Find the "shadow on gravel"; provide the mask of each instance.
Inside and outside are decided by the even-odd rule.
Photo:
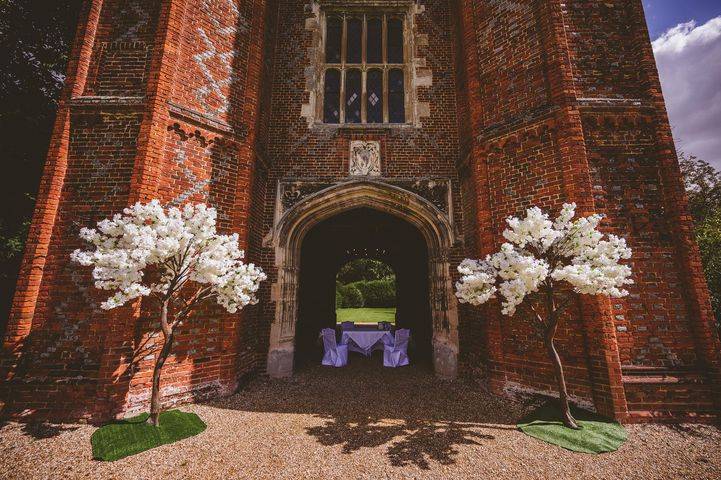
[[[392,465],[398,467],[413,465],[426,470],[431,469],[434,462],[443,465],[453,464],[460,445],[477,445],[494,439],[493,430],[516,430],[515,422],[524,412],[523,407],[492,395],[463,381],[445,382],[437,380],[430,369],[419,366],[390,369],[382,368],[382,359],[376,356],[368,359],[353,355],[348,367],[337,369],[315,366],[305,368],[288,380],[257,379],[233,397],[207,403],[214,407],[244,411],[279,413],[306,414],[323,420],[325,424],[307,428],[306,433],[322,445],[331,446],[340,445],[344,454],[352,454],[366,448],[387,446],[385,453]]]
[[[453,455],[459,453],[453,446],[464,444],[480,444],[479,440],[493,440],[495,436],[480,433],[472,428],[451,422],[435,422],[431,424],[420,421],[407,420],[395,425],[387,425],[381,420],[358,424],[352,419],[335,419],[329,421],[323,426],[309,428],[306,432],[317,438],[318,442],[327,446],[342,444],[344,453],[352,453],[365,447],[376,447],[392,442],[386,452],[393,466],[402,466],[413,464],[423,469],[431,469],[431,460],[444,465],[454,464]]]
[[[28,435],[37,440],[52,438],[57,436],[64,432],[76,430],[81,427],[58,424],[54,424],[46,422],[30,422],[21,424],[21,429],[24,434]],[[9,423],[3,420],[0,424],[0,429]]]

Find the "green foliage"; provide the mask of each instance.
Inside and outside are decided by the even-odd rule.
[[[395,277],[378,280],[364,281],[355,282],[348,285],[355,286],[361,293],[366,307],[375,308],[391,307],[395,306],[396,300],[396,292]]]
[[[0,219],[0,262],[9,262],[15,260],[23,253],[25,241],[27,236],[30,224],[30,220],[24,221],[19,227],[13,231],[6,231]],[[6,278],[11,273],[3,270],[0,274],[2,278]]]
[[[12,174],[4,175],[0,180],[0,189],[3,193],[3,201],[0,205],[0,316],[0,332],[2,332],[15,286],[19,266],[43,166],[47,152],[59,95],[63,84],[65,68],[83,0],[68,0],[60,2],[17,0],[1,0],[0,8],[0,72],[0,144],[3,160],[12,170]]]
[[[149,415],[145,413],[135,417],[105,425],[94,432],[91,438],[91,442],[94,460],[114,461],[161,445],[173,443],[182,439],[197,435],[206,429],[206,425],[196,414],[182,412],[175,409],[160,413],[158,428],[146,422]]]
[[[336,308],[360,308],[364,306],[364,299],[360,290],[354,285],[342,285],[337,287],[336,292]]]
[[[337,279],[340,283],[345,284],[361,281],[366,281],[382,279],[387,277],[394,276],[394,272],[390,266],[380,261],[372,259],[362,258],[347,263],[340,269],[337,275]]]
[[[377,260],[362,258],[347,263],[338,271],[336,285],[336,308],[352,308],[369,307],[373,308],[384,307],[395,307],[396,301],[395,273],[389,265]]]
[[[684,179],[690,210],[694,219],[696,238],[700,248],[703,266],[711,295],[718,328],[721,333],[721,173],[708,163],[695,157],[679,153],[679,161]]]
[[[721,209],[721,172],[717,171],[714,167],[707,162],[694,156],[688,156],[682,152],[679,155],[679,161],[684,178],[684,183],[691,213],[696,222],[701,222]]]
[[[338,285],[336,285],[335,298],[335,305],[336,309],[343,308],[343,297],[339,291],[338,289]]]
[[[701,251],[702,261],[708,284],[711,294],[713,307],[716,314],[717,322],[721,322],[721,208],[712,215],[707,217],[696,225],[696,237]]]

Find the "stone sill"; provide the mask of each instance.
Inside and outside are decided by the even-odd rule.
[[[145,103],[145,96],[80,96],[71,98],[68,102],[68,105],[73,106],[143,106]]]
[[[703,377],[698,371],[690,369],[680,369],[649,367],[632,367],[622,367],[622,380],[624,384],[667,384],[690,383],[701,384],[705,383]]]
[[[319,122],[315,122],[311,128],[314,130],[322,130],[326,129],[333,130],[401,130],[417,128],[416,124],[410,123],[378,123],[372,124],[364,123],[352,124],[354,123],[344,124],[332,124]]]

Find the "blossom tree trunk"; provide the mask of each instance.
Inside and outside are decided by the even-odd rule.
[[[161,329],[163,336],[163,344],[156,360],[153,372],[151,395],[150,414],[148,420],[149,423],[157,427],[159,424],[159,416],[161,407],[160,400],[160,382],[161,372],[172,347],[174,336],[174,327],[168,323],[168,310],[169,298],[162,301],[161,312]]]
[[[576,430],[580,429],[570,410],[567,388],[562,363],[559,355],[555,347],[554,341],[558,326],[560,310],[557,308],[552,283],[547,287],[546,294],[546,310],[548,313],[548,318],[544,335],[544,342],[550,359],[554,367],[555,374],[558,385],[560,406],[562,411],[562,420],[565,426]]]

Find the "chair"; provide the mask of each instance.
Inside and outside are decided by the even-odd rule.
[[[410,334],[410,329],[398,329],[395,333],[395,337],[393,345],[385,345],[384,350],[384,366],[393,368],[403,366],[409,365],[409,359],[407,353]]]
[[[341,367],[346,366],[348,362],[348,345],[337,344],[336,339],[336,334],[334,329],[326,328],[321,331],[321,335],[323,339],[324,351],[324,355],[322,361],[322,365],[326,366]]]
[[[344,331],[348,330],[352,330],[356,327],[355,326],[354,322],[346,321],[345,321],[341,323],[341,330]]]
[[[391,323],[386,321],[381,321],[383,322],[379,322],[382,327],[383,330],[391,330]]]

